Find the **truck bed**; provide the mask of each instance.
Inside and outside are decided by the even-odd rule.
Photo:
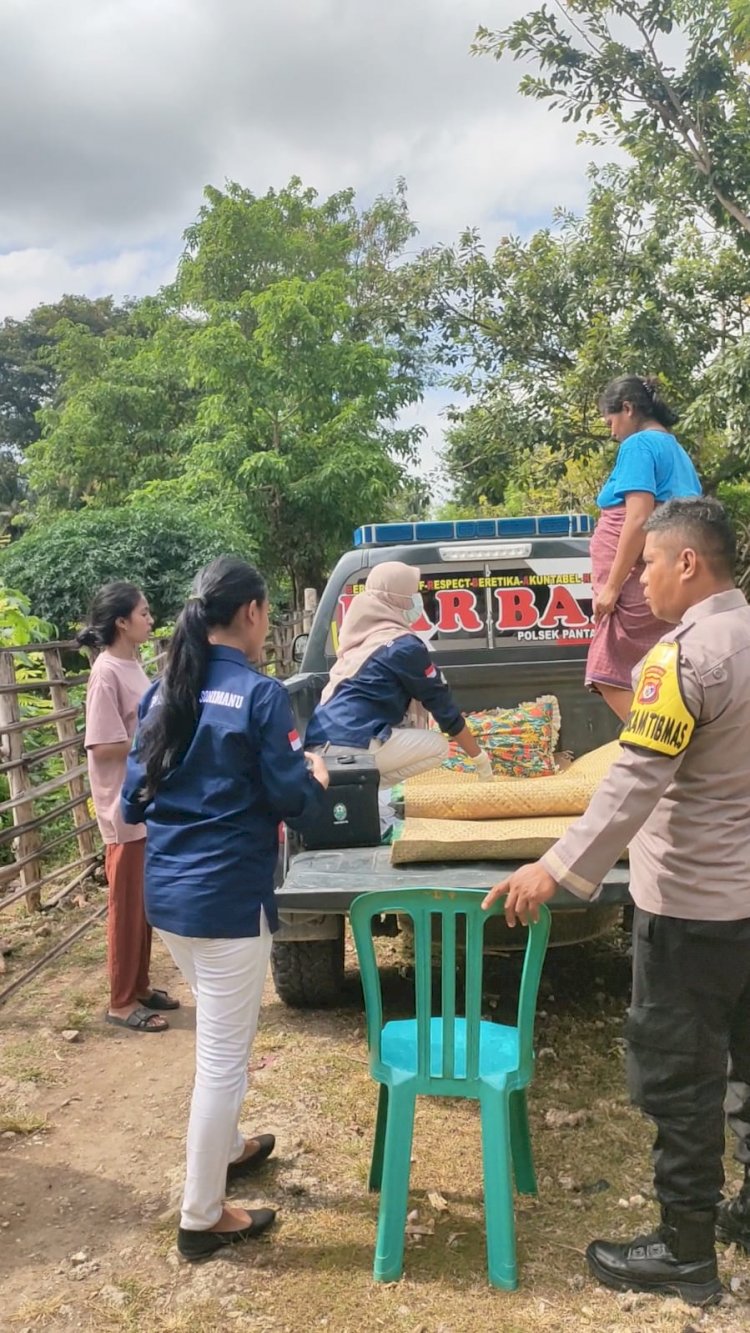
[[[368,891],[398,890],[410,887],[487,889],[509,875],[523,863],[482,861],[397,865],[391,863],[389,847],[347,849],[343,851],[303,851],[292,858],[283,884],[276,892],[277,905],[281,911],[313,911],[317,913],[344,913],[358,894]],[[629,869],[627,863],[619,863],[605,877],[596,902],[598,906],[630,906]],[[591,904],[560,888],[551,903],[552,908],[585,909]]]

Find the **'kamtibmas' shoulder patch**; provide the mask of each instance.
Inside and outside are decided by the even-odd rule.
[[[632,707],[619,738],[621,744],[636,746],[660,754],[675,757],[686,749],[695,728],[695,720],[686,705],[681,690],[679,670],[679,644],[673,643],[658,643],[646,657],[635,693]]]

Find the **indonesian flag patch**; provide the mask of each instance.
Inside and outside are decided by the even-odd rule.
[[[425,677],[429,679],[433,679],[437,677],[437,669],[435,665],[431,663],[425,670],[424,673]]]
[[[297,751],[302,750],[302,742],[296,730],[293,730],[288,733],[288,739],[292,750]]]

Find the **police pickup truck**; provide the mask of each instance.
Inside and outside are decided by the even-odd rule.
[[[429,647],[463,711],[512,706],[543,694],[557,695],[562,717],[561,749],[579,756],[615,738],[618,723],[600,698],[584,689],[585,656],[592,631],[592,591],[588,548],[592,519],[567,515],[444,522],[373,524],[356,530],[355,547],[339,560],[320,600],[310,634],[295,640],[294,657],[301,671],[286,682],[299,730],[303,734],[336,657],[339,630],[346,609],[376,563],[392,559],[419,566],[426,618],[413,629],[429,635]],[[411,886],[487,889],[514,868],[513,863],[479,862],[392,866],[389,846],[306,851],[288,831],[282,849],[277,897],[282,926],[273,939],[272,968],[277,993],[289,1006],[314,1007],[336,1001],[343,983],[345,918],[350,904],[359,892]],[[627,865],[619,864],[607,876],[596,904],[586,904],[561,888],[553,901],[553,944],[580,942],[608,928],[629,902]],[[495,918],[488,946],[504,952],[520,942]]]

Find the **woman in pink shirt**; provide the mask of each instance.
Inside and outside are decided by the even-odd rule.
[[[140,1032],[162,1032],[169,1027],[165,1019],[153,1011],[176,1009],[180,1005],[164,991],[151,989],[149,976],[152,931],[146,920],[144,905],[144,873],[145,825],[127,825],[120,814],[120,794],[132,739],[136,728],[138,706],[150,682],[140,662],[139,648],[149,635],[154,621],[143,593],[131,583],[119,581],[102,586],[94,597],[89,625],[77,637],[83,647],[101,649],[93,664],[87,688],[85,742],[92,796],[100,832],[105,845],[105,871],[109,889],[108,932],[108,957],[110,1000],[106,1021]]]

